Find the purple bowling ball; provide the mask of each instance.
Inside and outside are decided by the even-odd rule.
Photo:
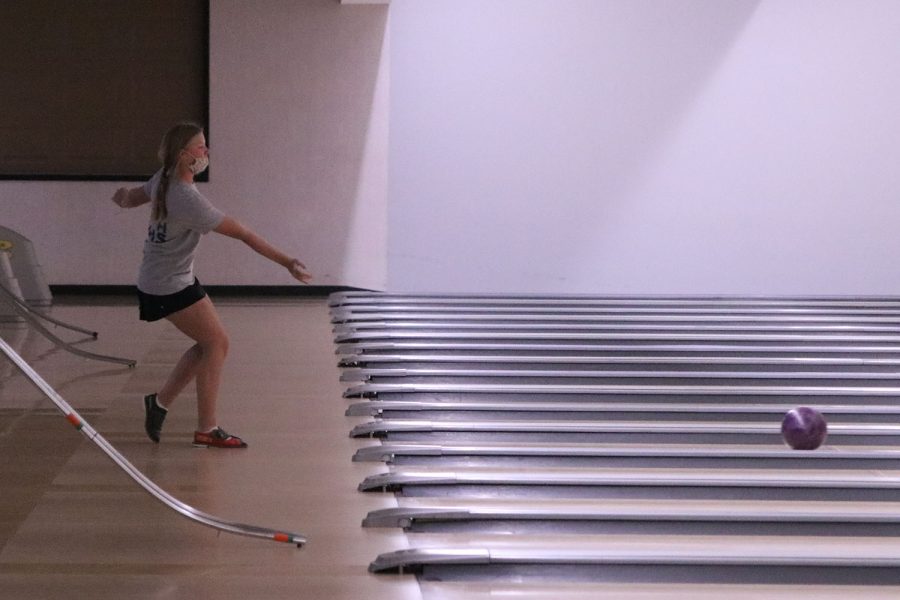
[[[813,450],[819,447],[825,440],[827,436],[827,422],[821,413],[810,407],[801,406],[790,410],[786,413],[782,422],[782,435],[786,444],[796,450]]]

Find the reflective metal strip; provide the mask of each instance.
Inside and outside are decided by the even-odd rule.
[[[493,564],[610,566],[619,565],[644,565],[804,567],[896,568],[900,565],[895,545],[882,540],[859,540],[850,546],[843,540],[809,536],[748,537],[724,536],[713,538],[705,536],[633,536],[629,539],[621,536],[584,536],[591,538],[576,540],[518,536],[510,540],[508,535],[490,539],[473,539],[467,547],[444,545],[426,548],[413,548],[380,554],[369,566],[369,572],[416,571],[428,565],[482,565]]]
[[[523,305],[566,305],[625,306],[732,306],[834,307],[863,309],[900,307],[900,302],[895,298],[860,298],[856,299],[824,297],[769,297],[657,296],[598,296],[569,294],[565,295],[514,295],[427,294],[350,293],[339,292],[329,296],[329,305],[333,307],[344,307],[359,304],[375,304],[386,306],[405,304],[416,306],[443,304],[452,306],[465,305],[481,306],[486,305],[514,306]]]
[[[370,511],[363,521],[364,527],[408,527],[415,521],[436,522],[485,520],[566,521],[699,521],[809,523],[851,523],[900,524],[900,512],[895,505],[873,514],[874,503],[868,503],[855,510],[847,507],[849,503],[838,503],[845,507],[841,509],[811,511],[802,504],[772,503],[751,508],[737,508],[730,502],[659,502],[649,503],[633,502],[617,504],[611,502],[594,504],[538,503],[530,505],[523,502],[505,504],[501,503],[480,504],[476,499],[452,507],[445,506],[425,507],[396,507]]]
[[[638,364],[721,365],[745,365],[760,366],[785,365],[799,367],[844,366],[900,366],[900,358],[783,357],[732,357],[712,355],[688,356],[675,356],[659,355],[655,356],[587,355],[541,355],[532,356],[507,353],[503,354],[466,355],[462,354],[359,354],[343,357],[339,366],[346,368],[362,367],[369,364],[376,365],[387,363],[446,363],[461,364],[470,363],[478,365],[491,364],[528,364],[539,365],[560,364],[583,365]]]
[[[26,376],[37,387],[41,390],[79,431],[95,444],[117,465],[147,492],[165,505],[188,519],[220,531],[246,536],[268,539],[276,541],[296,544],[298,547],[306,543],[306,539],[303,535],[227,521],[200,511],[176,499],[158,486],[135,467],[95,430],[42,378],[0,337],[0,349]]]
[[[566,321],[603,322],[643,322],[654,321],[677,322],[731,322],[736,321],[809,322],[900,323],[900,309],[871,310],[785,309],[683,308],[656,309],[652,308],[601,308],[559,307],[512,308],[496,307],[471,308],[463,307],[446,307],[438,309],[426,307],[408,307],[403,310],[376,306],[331,310],[332,324],[351,323],[366,323],[374,321],[477,321],[489,320],[497,322],[539,321],[544,322]]]
[[[351,431],[351,437],[367,437],[387,433],[410,432],[494,432],[539,433],[629,433],[760,435],[781,435],[780,422],[742,422],[638,421],[596,421],[502,420],[483,420],[449,421],[402,419],[388,419],[373,421],[357,425]],[[900,436],[900,425],[892,425],[861,423],[828,423],[828,436],[854,435],[859,436]]]
[[[335,343],[342,344],[353,342],[377,340],[408,341],[433,340],[477,341],[490,340],[502,341],[557,342],[569,341],[576,342],[607,342],[617,340],[625,342],[643,341],[652,342],[722,342],[745,343],[771,342],[822,343],[862,343],[871,344],[875,343],[900,345],[900,335],[868,335],[830,334],[727,334],[705,333],[568,333],[489,331],[457,332],[431,332],[368,331],[339,333],[334,336]]]
[[[485,549],[461,548],[457,549],[445,548],[437,548],[435,549],[411,549],[395,551],[379,555],[369,566],[369,572],[374,573],[397,571],[402,572],[407,569],[414,570],[426,564],[463,564],[467,565],[486,564],[491,563],[490,552]]]
[[[526,471],[515,469],[473,469],[455,470],[399,468],[393,471],[369,476],[359,485],[359,491],[376,491],[406,486],[425,485],[509,485],[532,486],[616,486],[649,487],[809,488],[816,489],[900,489],[900,471],[816,471],[812,470],[776,471],[761,470],[705,469],[701,471],[661,469],[562,469],[530,468]]]
[[[392,411],[414,412],[419,411],[523,412],[572,413],[600,413],[619,412],[652,413],[752,414],[781,416],[796,405],[779,403],[775,404],[750,404],[746,405],[726,404],[648,403],[548,402],[526,402],[411,400],[375,400],[351,404],[344,413],[348,416],[370,416]],[[837,415],[900,415],[900,405],[836,405],[816,404],[816,409],[826,416]]]
[[[716,395],[729,396],[772,396],[791,395],[796,396],[893,397],[900,396],[900,387],[872,386],[758,386],[640,385],[557,385],[499,384],[437,384],[417,383],[375,384],[352,386],[344,393],[345,397],[360,397],[374,394],[391,393],[398,394],[421,393],[434,394],[445,393],[522,394],[585,395],[608,395],[612,394],[681,396],[685,395],[708,396]]]
[[[341,375],[341,381],[364,381],[374,378],[405,378],[409,377],[430,378],[524,378],[563,379],[571,378],[596,379],[747,379],[763,380],[768,379],[813,380],[821,379],[842,380],[891,380],[900,379],[900,371],[890,372],[812,371],[714,371],[668,370],[638,371],[616,370],[578,370],[492,369],[472,367],[455,369],[447,368],[436,369],[430,368],[370,368],[347,370]]]
[[[585,322],[559,323],[533,319],[519,323],[513,323],[495,318],[476,322],[422,321],[370,322],[339,324],[332,328],[336,336],[343,336],[358,332],[418,332],[423,331],[439,333],[446,331],[479,331],[552,332],[570,330],[581,332],[641,332],[645,331],[666,332],[755,332],[767,331],[791,333],[805,332],[816,333],[897,333],[898,324],[849,324],[842,319],[832,323],[773,323],[769,322],[753,323],[668,323],[648,322],[632,323],[610,322],[603,323]]]
[[[800,452],[786,448],[736,445],[634,444],[558,443],[447,442],[437,443],[389,442],[359,448],[352,459],[357,462],[382,462],[391,460],[397,456],[486,456],[557,457],[574,458],[597,457],[667,458],[784,459],[808,461],[851,460],[900,460],[900,449],[878,446],[862,446],[837,448],[829,446],[822,447],[813,452]]]
[[[780,354],[792,354],[799,353],[808,355],[837,354],[848,356],[878,353],[878,354],[900,355],[900,346],[834,345],[810,345],[805,343],[769,345],[723,344],[682,344],[666,343],[646,344],[628,343],[614,344],[574,343],[513,343],[460,341],[450,342],[392,341],[380,340],[338,344],[336,354],[358,354],[371,351],[406,352],[469,352],[476,351],[493,352],[588,353],[617,352],[621,354],[636,353],[643,354],[665,352],[684,354],[708,352],[730,352],[745,355]]]

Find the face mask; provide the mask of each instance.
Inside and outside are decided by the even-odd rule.
[[[198,157],[195,157],[194,160],[188,167],[194,175],[200,174],[208,168],[209,164],[209,160],[208,156],[202,156]]]

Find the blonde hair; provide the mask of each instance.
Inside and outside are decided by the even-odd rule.
[[[195,123],[191,122],[183,122],[175,125],[166,132],[159,147],[158,157],[162,165],[162,173],[152,208],[152,220],[156,221],[163,220],[167,217],[166,197],[171,178],[179,157],[180,152],[185,149],[192,138],[203,132],[203,128]]]

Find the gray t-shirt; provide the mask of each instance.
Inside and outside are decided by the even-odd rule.
[[[156,295],[166,295],[175,293],[193,284],[194,280],[193,267],[194,254],[202,235],[216,228],[226,216],[217,209],[191,184],[171,178],[166,199],[167,217],[159,221],[150,221],[143,251],[143,258],[140,268],[137,286],[144,293]],[[154,201],[161,176],[160,170],[141,188]]]

